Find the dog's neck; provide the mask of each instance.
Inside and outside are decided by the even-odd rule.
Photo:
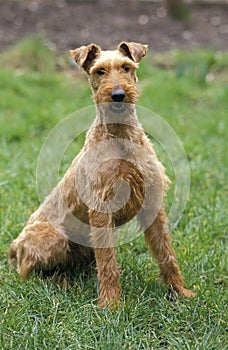
[[[101,141],[113,138],[118,138],[131,140],[135,142],[139,143],[142,138],[144,134],[143,130],[138,120],[135,104],[134,106],[133,104],[128,106],[127,111],[123,114],[115,114],[110,112],[107,106],[96,105],[96,117],[91,128],[88,132],[86,139],[86,145],[91,146]]]

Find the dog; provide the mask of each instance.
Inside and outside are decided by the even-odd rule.
[[[161,163],[158,159],[151,144],[138,120],[135,104],[139,95],[136,71],[141,60],[147,54],[147,45],[131,42],[121,42],[115,51],[104,51],[95,43],[77,48],[69,53],[78,65],[87,73],[92,89],[96,110],[96,118],[87,133],[84,146],[74,160],[63,178],[41,205],[37,211],[31,215],[23,230],[11,244],[9,252],[9,260],[16,265],[18,273],[25,279],[33,271],[52,271],[58,267],[65,269],[70,266],[83,266],[95,258],[99,284],[99,304],[101,308],[119,305],[121,297],[120,274],[116,258],[116,242],[115,229],[136,217],[145,236],[145,240],[152,254],[157,260],[163,281],[174,291],[181,296],[188,298],[195,296],[193,292],[185,288],[174,250],[171,246],[167,223],[167,219],[163,205],[164,198],[170,182]]]

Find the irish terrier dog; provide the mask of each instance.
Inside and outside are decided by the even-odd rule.
[[[150,142],[138,121],[135,104],[139,94],[136,85],[137,80],[136,71],[140,61],[147,52],[147,45],[130,42],[121,42],[115,51],[102,51],[98,45],[92,44],[72,50],[71,54],[78,65],[83,68],[88,75],[96,107],[96,119],[87,133],[84,147],[74,160],[63,178],[35,213],[32,214],[22,232],[11,244],[9,253],[10,261],[16,264],[18,273],[25,278],[33,271],[52,271],[59,267],[63,269],[89,262],[95,258],[98,273],[99,289],[99,303],[101,307],[117,305],[120,300],[121,289],[119,279],[120,275],[115,252],[115,240],[116,228],[124,224],[136,216],[145,236],[145,240],[158,263],[163,281],[180,295],[188,298],[195,295],[192,291],[185,289],[174,251],[171,247],[163,201],[169,182],[162,165],[159,161]]]

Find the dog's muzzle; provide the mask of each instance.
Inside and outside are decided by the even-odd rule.
[[[126,104],[124,101],[126,95],[125,91],[121,88],[115,88],[117,89],[113,89],[111,93],[111,97],[113,101],[110,105],[110,108],[113,113],[122,114],[126,109]]]

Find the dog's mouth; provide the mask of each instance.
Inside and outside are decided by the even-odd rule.
[[[115,114],[121,114],[125,112],[127,108],[127,104],[123,102],[113,102],[115,103],[110,103],[109,107],[110,111],[114,113]]]

